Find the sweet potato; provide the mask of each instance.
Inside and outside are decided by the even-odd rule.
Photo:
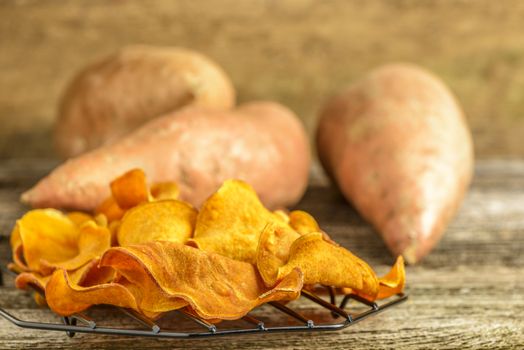
[[[317,133],[317,147],[321,163],[345,196],[355,207],[365,219],[371,222],[380,233],[388,247],[396,255],[401,254],[412,264],[425,256],[439,240],[447,225],[459,206],[472,177],[473,161],[472,140],[461,110],[449,90],[437,77],[418,67],[406,64],[390,64],[377,69],[330,100],[321,112]]]
[[[114,178],[133,168],[142,168],[151,182],[175,181],[179,184],[181,198],[197,207],[220,186],[223,181],[232,178],[244,180],[253,186],[266,206],[273,208],[291,205],[299,200],[306,188],[310,160],[309,145],[303,126],[292,112],[279,104],[270,102],[252,102],[231,111],[210,110],[202,107],[188,107],[153,120],[129,135],[116,142],[69,160],[57,168],[30,190],[22,195],[22,201],[36,207],[75,208],[82,210],[92,210],[109,195],[108,183]]]
[[[229,79],[222,69],[208,58],[194,51],[178,48],[142,46],[129,46],[106,58],[90,65],[80,72],[66,89],[59,106],[58,118],[54,129],[54,141],[57,152],[64,157],[75,156],[104,144],[113,142],[151,119],[187,105],[207,106],[219,109],[228,109],[233,107],[235,102],[235,92]]]

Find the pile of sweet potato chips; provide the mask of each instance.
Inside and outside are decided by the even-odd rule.
[[[228,180],[203,205],[199,211],[178,198],[179,192],[175,183],[159,183],[148,187],[145,175],[141,170],[132,170],[110,183],[112,196],[105,200],[93,214],[74,212],[66,213],[53,209],[38,209],[30,211],[17,221],[11,236],[13,259],[10,268],[19,273],[15,284],[20,288],[34,287],[46,296],[37,298],[38,303],[45,303],[59,315],[71,315],[97,304],[107,304],[133,309],[153,319],[168,311],[180,309],[210,321],[238,319],[258,305],[271,301],[297,299],[303,288],[319,284],[336,287],[338,291],[357,294],[369,300],[385,298],[402,291],[405,281],[404,266],[401,256],[386,277],[379,278],[365,262],[334,242],[321,230],[313,217],[302,211],[270,211],[263,206],[253,189],[246,183],[236,180]]]

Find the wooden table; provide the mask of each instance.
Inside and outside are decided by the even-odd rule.
[[[69,347],[77,349],[118,349],[212,348],[216,349],[235,348],[249,349],[262,348],[288,349],[301,348],[332,349],[338,348],[371,349],[403,348],[407,349],[440,348],[490,348],[524,348],[524,160],[491,160],[478,162],[474,183],[461,210],[438,247],[422,264],[407,268],[409,301],[339,332],[249,335],[236,337],[195,340],[162,340],[146,338],[118,337],[79,334],[70,339],[64,333],[20,329],[0,318],[0,349],[10,349],[20,347],[38,349]],[[302,201],[297,207],[311,212],[333,238],[366,260],[382,274],[394,260],[376,234],[334,190],[315,180]],[[4,265],[9,261],[8,235],[15,221],[26,209],[17,200],[20,193],[56,164],[53,160],[2,160],[0,168],[0,263]],[[0,305],[23,318],[50,322],[58,319],[46,309],[37,307],[28,293],[12,288],[12,277],[4,276],[5,286],[0,289]],[[99,316],[106,318],[108,322],[117,322],[118,318],[102,310]],[[313,304],[306,304],[296,306],[316,313]],[[265,317],[277,317],[276,312],[267,309]]]

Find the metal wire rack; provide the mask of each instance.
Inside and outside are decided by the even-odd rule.
[[[265,304],[288,316],[286,325],[270,325],[249,313],[241,319],[243,326],[236,323],[233,328],[227,327],[227,322],[235,321],[223,321],[217,325],[208,322],[182,310],[173,311],[194,322],[196,329],[186,330],[176,330],[171,323],[168,327],[161,327],[158,320],[151,320],[133,310],[116,307],[109,307],[112,312],[118,312],[134,321],[140,327],[116,327],[103,325],[82,312],[68,317],[61,317],[62,323],[50,323],[27,320],[22,320],[3,308],[0,308],[0,315],[7,320],[18,327],[51,331],[64,331],[69,337],[73,337],[76,333],[86,333],[128,336],[137,336],[163,338],[200,338],[216,336],[229,336],[256,333],[334,331],[341,330],[407,300],[408,296],[404,294],[399,294],[380,303],[370,302],[356,295],[344,295],[337,307],[335,291],[330,287],[325,287],[329,301],[310,291],[303,290],[301,296],[321,306],[329,317],[324,317],[321,322],[316,322],[295,310],[279,302],[272,302]],[[354,301],[358,305],[350,310],[346,310],[350,301]],[[290,325],[289,318],[293,319],[297,324]]]

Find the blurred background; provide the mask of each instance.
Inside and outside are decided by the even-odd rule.
[[[98,0],[69,1],[65,0],[1,0],[0,5],[0,157],[54,157],[50,134],[60,94],[73,74],[88,63],[125,45],[138,43],[181,46],[199,50],[221,64],[231,77],[238,91],[239,102],[260,99],[276,100],[290,107],[303,119],[309,133],[313,134],[317,112],[327,97],[377,65],[393,61],[415,62],[435,72],[450,86],[463,106],[474,136],[477,157],[508,156],[524,156],[524,2],[516,0],[489,1],[433,0],[371,0],[367,1],[329,0],[223,0],[219,1],[129,0],[112,1]]]

